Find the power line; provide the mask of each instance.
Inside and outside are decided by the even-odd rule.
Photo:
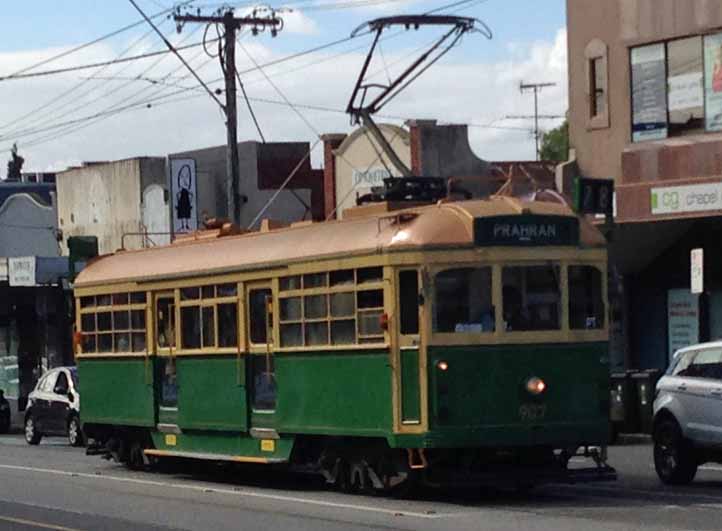
[[[196,87],[187,87],[161,97],[157,97],[134,104],[113,108],[106,112],[101,112],[91,116],[97,121],[117,114],[129,110],[133,110],[153,105],[157,106],[162,104],[162,100],[166,98],[171,98],[185,92],[196,90]],[[357,37],[346,37],[293,54],[271,61],[262,65],[257,64],[252,68],[239,72],[242,74],[256,71],[269,66],[273,66],[279,64],[352,40]],[[33,134],[36,134],[66,127],[70,129],[74,132],[89,125],[93,125],[93,123],[83,124],[78,124],[79,120],[71,120],[71,121],[32,131]],[[436,9],[435,11],[447,9],[450,7],[471,3],[464,8],[453,11],[456,12],[461,11],[471,8],[474,4],[486,2],[488,0],[471,0],[469,1],[455,2]],[[475,124],[469,123],[469,127],[478,127],[482,128],[526,131],[529,129],[479,124]],[[335,112],[339,112],[339,110],[324,109],[318,106],[307,106],[308,109]],[[309,67],[332,58],[322,59],[318,61],[314,61],[298,69]],[[62,136],[56,131],[51,135],[45,135],[44,139],[53,139]],[[43,139],[39,138],[26,145],[36,145],[43,143]],[[177,98],[169,103],[190,99],[191,98]],[[223,77],[209,81],[208,83],[214,83],[223,79]],[[265,101],[258,98],[250,98],[251,101]],[[350,53],[358,48],[354,48],[344,53]],[[178,49],[190,48],[191,46],[178,47]],[[264,100],[269,104],[273,100]],[[130,79],[129,83],[135,81],[135,79]],[[199,45],[203,43],[196,43],[194,46]],[[389,35],[388,39],[395,35]],[[122,101],[126,101],[131,98],[127,98]],[[274,102],[278,105],[282,102]],[[404,119],[399,116],[398,119]]]
[[[261,139],[265,145],[266,141],[261,129],[258,121],[252,107],[244,85],[237,71],[236,70],[236,75],[239,86],[241,90],[248,109],[251,117],[254,123],[259,135]]]
[[[221,109],[226,109],[220,101],[190,65],[186,61],[183,57],[157,28],[150,19],[140,8],[134,0],[128,0],[143,17],[146,21],[155,31],[160,37],[169,49],[169,50],[173,52],[199,83],[207,92],[212,99],[218,104]]]
[[[130,57],[75,66],[24,74],[0,77],[0,82],[5,81],[19,79],[48,76],[96,68],[145,59],[161,55],[173,54],[172,50],[159,50],[161,51],[150,52]],[[178,47],[175,50],[180,51],[204,45],[202,41]],[[212,39],[208,42],[212,42],[218,39]]]
[[[128,30],[141,25],[145,22],[142,20],[123,27],[110,33],[95,39],[87,43],[80,45],[34,64],[30,66],[23,68],[9,75],[0,77],[0,81],[14,78],[18,78],[23,74],[43,65],[50,63],[96,44],[103,41],[118,35]],[[167,9],[150,17],[154,19],[169,13],[172,9]],[[192,3],[191,0],[187,0],[180,3],[180,7]]]
[[[17,123],[25,120],[34,114],[58,102],[88,82],[94,79],[98,79],[98,75],[108,67],[106,66],[92,76],[81,81],[59,95],[50,99],[45,103],[32,109],[32,110],[21,116],[1,126],[0,128],[6,128]],[[125,54],[144,40],[153,32],[151,30],[135,41],[118,55],[118,58],[122,58]],[[77,101],[81,97],[87,94],[87,91],[80,96],[70,102],[65,102],[62,106],[66,106],[73,101]],[[57,106],[52,112],[57,112]],[[43,119],[47,119],[47,116],[43,115]]]
[[[56,115],[54,119],[58,120],[72,114],[81,109],[85,110],[91,105],[100,100],[104,100],[128,86],[133,82],[127,82],[118,87],[115,87],[98,95],[94,98],[68,110],[58,115],[57,111],[73,102],[69,102],[54,111]],[[4,139],[10,137],[18,138],[39,132],[45,130],[31,127],[4,133],[0,135],[0,139]],[[103,110],[110,110],[128,101],[147,90],[147,87],[138,91],[114,104],[108,106]],[[140,77],[144,75],[169,56],[166,55],[158,59],[139,74]],[[189,39],[193,32],[184,39]],[[172,71],[174,74],[179,68]],[[55,123],[50,127],[55,128]],[[77,97],[76,99],[72,101],[77,101]]]

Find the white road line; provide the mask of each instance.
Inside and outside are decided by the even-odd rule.
[[[0,464],[0,469],[14,470],[70,477],[76,477],[97,480],[107,480],[152,486],[187,490],[199,492],[225,494],[246,497],[288,502],[340,509],[345,509],[401,516],[407,516],[424,519],[437,519],[460,515],[458,513],[444,514],[430,514],[399,509],[390,509],[347,503],[334,502],[283,495],[271,494],[248,490],[235,490],[204,486],[198,486],[132,478],[127,478],[110,475],[104,475],[29,467],[14,465]]]
[[[18,524],[44,529],[49,529],[55,531],[81,531],[75,528],[71,528],[60,526],[56,524],[50,524],[26,519],[4,516],[0,515],[0,521]]]

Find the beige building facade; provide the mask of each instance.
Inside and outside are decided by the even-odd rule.
[[[710,0],[567,0],[570,142],[573,160],[564,167],[562,188],[570,192],[575,176],[614,179],[616,191],[615,226],[611,234],[610,255],[613,345],[612,365],[618,368],[666,368],[674,349],[703,340],[722,338],[722,218],[722,1]],[[692,249],[703,249],[704,287],[702,293],[691,293],[690,264]]]

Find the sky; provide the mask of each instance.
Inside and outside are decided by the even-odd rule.
[[[488,160],[530,160],[535,157],[531,120],[511,120],[508,115],[533,114],[533,95],[519,92],[519,82],[550,82],[558,84],[540,93],[540,113],[563,115],[567,108],[565,0],[355,0],[271,0],[285,24],[278,36],[241,34],[236,54],[237,67],[266,141],[305,141],[313,145],[320,134],[352,131],[353,126],[344,111],[371,42],[370,34],[280,62],[275,61],[348,37],[355,28],[370,20],[391,15],[424,13],[431,11],[481,19],[494,32],[491,41],[479,33],[467,33],[454,48],[379,112],[376,121],[401,124],[406,119],[435,119],[441,123],[469,124],[470,145],[477,155]],[[56,171],[85,161],[112,160],[140,156],[156,156],[225,143],[224,117],[219,107],[172,53],[105,66],[53,74],[47,71],[79,67],[164,50],[166,46],[128,0],[36,0],[32,2],[10,2],[3,6],[0,40],[0,157],[8,157],[13,142],[25,160],[24,171]],[[404,31],[395,28],[385,32],[369,69],[372,82],[383,83],[401,72],[440,35],[439,27]],[[175,22],[162,13],[174,6],[169,0],[135,0],[141,9],[153,19],[160,31],[177,47],[201,42],[206,26],[186,23],[178,34]],[[205,54],[201,45],[182,50],[181,54],[213,91],[223,87],[219,61]],[[194,13],[211,14],[221,6],[234,6],[237,16],[247,14],[255,3],[210,1],[187,2]],[[239,140],[260,140],[244,100],[239,98]],[[320,145],[316,145],[312,158],[315,166],[322,164]],[[544,128],[559,126],[560,120],[543,121]],[[41,75],[3,79],[17,73]],[[208,27],[208,40],[216,36],[216,28]],[[5,175],[5,165],[0,159],[0,177]]]

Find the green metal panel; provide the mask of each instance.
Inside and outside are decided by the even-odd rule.
[[[176,359],[178,388],[178,424],[183,429],[246,431],[248,414],[246,396],[245,360],[232,356],[204,356],[202,357],[180,357]]]
[[[188,452],[202,454],[216,454],[220,456],[257,457],[288,460],[292,451],[295,438],[291,437],[284,437],[274,440],[274,451],[264,451],[261,447],[261,440],[245,435],[236,433],[213,431],[191,431],[169,436],[175,444],[168,444],[166,434],[155,431],[152,434],[155,449],[179,452]]]
[[[580,343],[576,344],[457,347],[429,348],[430,432],[426,438],[428,446],[456,445],[518,445],[584,443],[605,443],[608,435],[608,377],[609,373],[607,343]],[[538,376],[546,382],[547,390],[540,398],[534,398],[524,390],[524,383],[530,376]],[[448,363],[448,371],[440,371],[436,366],[441,359]]]
[[[139,356],[138,358],[108,359],[78,359],[78,366],[81,400],[81,420],[87,423],[104,423],[134,426],[156,426],[154,392],[151,378],[153,370],[145,364],[153,362]]]
[[[412,349],[401,349],[400,353],[401,369],[401,405],[402,421],[420,421],[420,393],[419,370],[419,348]]]
[[[275,366],[278,395],[276,414],[277,431],[285,433],[298,433],[361,436],[385,436],[392,431],[391,372],[388,352],[383,349],[365,352],[351,351],[305,352],[276,354]]]

